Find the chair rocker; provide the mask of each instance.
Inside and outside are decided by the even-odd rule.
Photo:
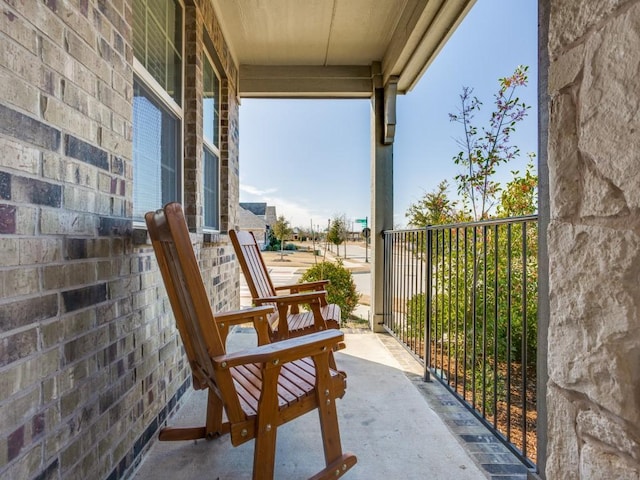
[[[330,282],[326,280],[274,287],[253,232],[230,230],[229,235],[251,294],[254,305],[272,305],[277,310],[269,316],[270,337],[275,341],[307,334],[311,332],[324,330],[328,328],[339,329],[341,318],[340,306],[327,303],[325,287]],[[300,305],[309,305],[310,311],[300,311]],[[288,290],[288,294],[280,293]],[[338,348],[344,348],[343,344]]]
[[[273,311],[271,307],[263,306],[227,313],[213,314],[187,228],[182,208],[178,203],[170,203],[162,210],[147,213],[145,219],[182,341],[192,370],[194,389],[208,389],[208,402],[205,426],[190,428],[162,428],[159,435],[160,440],[186,440],[217,437],[228,433],[234,447],[254,439],[253,479],[272,479],[274,475],[277,427],[313,410],[318,410],[326,466],[311,479],[338,478],[356,464],[356,456],[342,452],[335,400],[344,396],[346,385],[344,374],[329,367],[334,346],[343,339],[343,333],[336,330],[327,330],[270,344],[267,316]],[[252,321],[259,338],[259,346],[239,352],[226,354],[225,343],[231,326]],[[223,410],[227,418],[223,422]]]

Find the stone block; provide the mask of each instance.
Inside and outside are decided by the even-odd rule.
[[[565,47],[570,46],[586,36],[592,28],[596,28],[605,21],[608,16],[612,15],[618,7],[627,2],[627,0],[602,0],[595,2],[573,1],[563,1],[551,2],[549,33],[549,51],[552,58],[561,53]]]
[[[548,433],[546,478],[551,479],[556,478],[566,480],[580,480],[579,468],[580,462],[580,453],[578,445],[579,440],[576,430],[576,423],[577,409],[571,398],[571,392],[566,392],[550,381],[547,386]]]
[[[582,448],[581,453],[580,466],[581,478],[590,479],[636,479],[640,478],[640,464],[631,461],[627,458],[610,451],[603,449],[595,443],[587,442]]]
[[[629,210],[623,192],[618,188],[607,178],[603,176],[592,160],[585,156],[582,161],[584,168],[582,169],[583,185],[582,200],[579,211],[580,217],[621,217],[629,214]]]
[[[586,58],[583,82],[580,89],[579,149],[593,161],[596,171],[615,189],[620,189],[620,195],[631,210],[640,208],[640,171],[636,168],[640,160],[640,121],[637,108],[630,99],[630,92],[640,91],[640,80],[636,67],[640,62],[640,37],[637,33],[640,29],[640,3],[635,2],[626,13],[615,16],[589,37],[585,47]],[[608,5],[620,3],[610,1],[601,3]]]
[[[640,262],[640,238],[635,232],[594,225],[585,226],[551,221],[549,228],[550,316],[548,351],[549,378],[560,387],[581,393],[598,405],[632,424],[640,424],[640,399],[635,388],[640,382],[640,372],[628,366],[640,364],[640,333],[636,322],[640,298],[635,280]]]
[[[606,450],[615,451],[626,457],[631,458],[637,463],[640,462],[640,435],[635,426],[626,424],[619,419],[608,414],[606,411],[594,409],[585,409],[580,411],[577,417],[577,430],[580,438],[606,445]]]

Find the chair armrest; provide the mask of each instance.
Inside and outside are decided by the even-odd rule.
[[[332,349],[337,344],[344,340],[344,335],[340,330],[331,329],[273,343],[241,351],[215,357],[212,359],[215,370],[223,370],[242,365],[260,363],[264,364],[279,365],[303,358],[320,354]]]
[[[298,293],[287,295],[281,295],[266,297],[254,298],[253,301],[257,306],[265,303],[278,303],[282,304],[295,305],[303,303],[307,303],[314,300],[319,299],[326,295],[326,291],[323,290],[319,291],[315,291]]]
[[[287,285],[275,286],[274,288],[276,291],[287,290],[291,291],[291,293],[297,293],[301,291],[312,290],[325,290],[325,286],[331,282],[328,280],[321,280],[317,281],[309,282]]]
[[[272,306],[258,306],[230,312],[217,313],[213,316],[218,327],[223,343],[225,343],[231,326],[252,322],[258,337],[258,344],[261,345],[269,343],[269,325],[267,321],[267,316],[275,311]]]
[[[219,324],[222,322],[233,325],[251,322],[253,318],[267,315],[273,312],[273,307],[267,306],[259,306],[257,307],[252,307],[244,309],[226,312],[216,313],[214,316],[216,323]]]

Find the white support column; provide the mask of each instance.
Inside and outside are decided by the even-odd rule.
[[[381,75],[374,77],[374,91],[372,97],[371,126],[371,209],[372,213],[371,232],[372,253],[371,276],[371,327],[374,332],[383,332],[383,295],[384,249],[382,231],[393,229],[393,136],[392,131],[395,127],[395,85],[385,88],[381,85]],[[393,125],[386,123],[392,119]]]

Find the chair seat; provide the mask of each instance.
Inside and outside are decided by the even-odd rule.
[[[312,311],[304,311],[294,314],[290,313],[287,318],[290,333],[293,337],[315,331],[314,317]],[[329,304],[324,306],[320,309],[322,316],[325,320],[328,328],[340,329],[341,310],[339,306],[335,304]],[[273,330],[277,332],[279,320],[277,312],[269,316],[269,322]]]
[[[278,408],[282,410],[315,393],[316,371],[312,358],[304,358],[283,365],[278,380]],[[260,396],[262,388],[262,376],[259,364],[251,364],[238,367],[232,367],[231,372],[239,397],[242,409],[248,417],[257,415]],[[335,397],[342,398],[345,392],[345,374],[330,368],[331,380],[334,390]]]

